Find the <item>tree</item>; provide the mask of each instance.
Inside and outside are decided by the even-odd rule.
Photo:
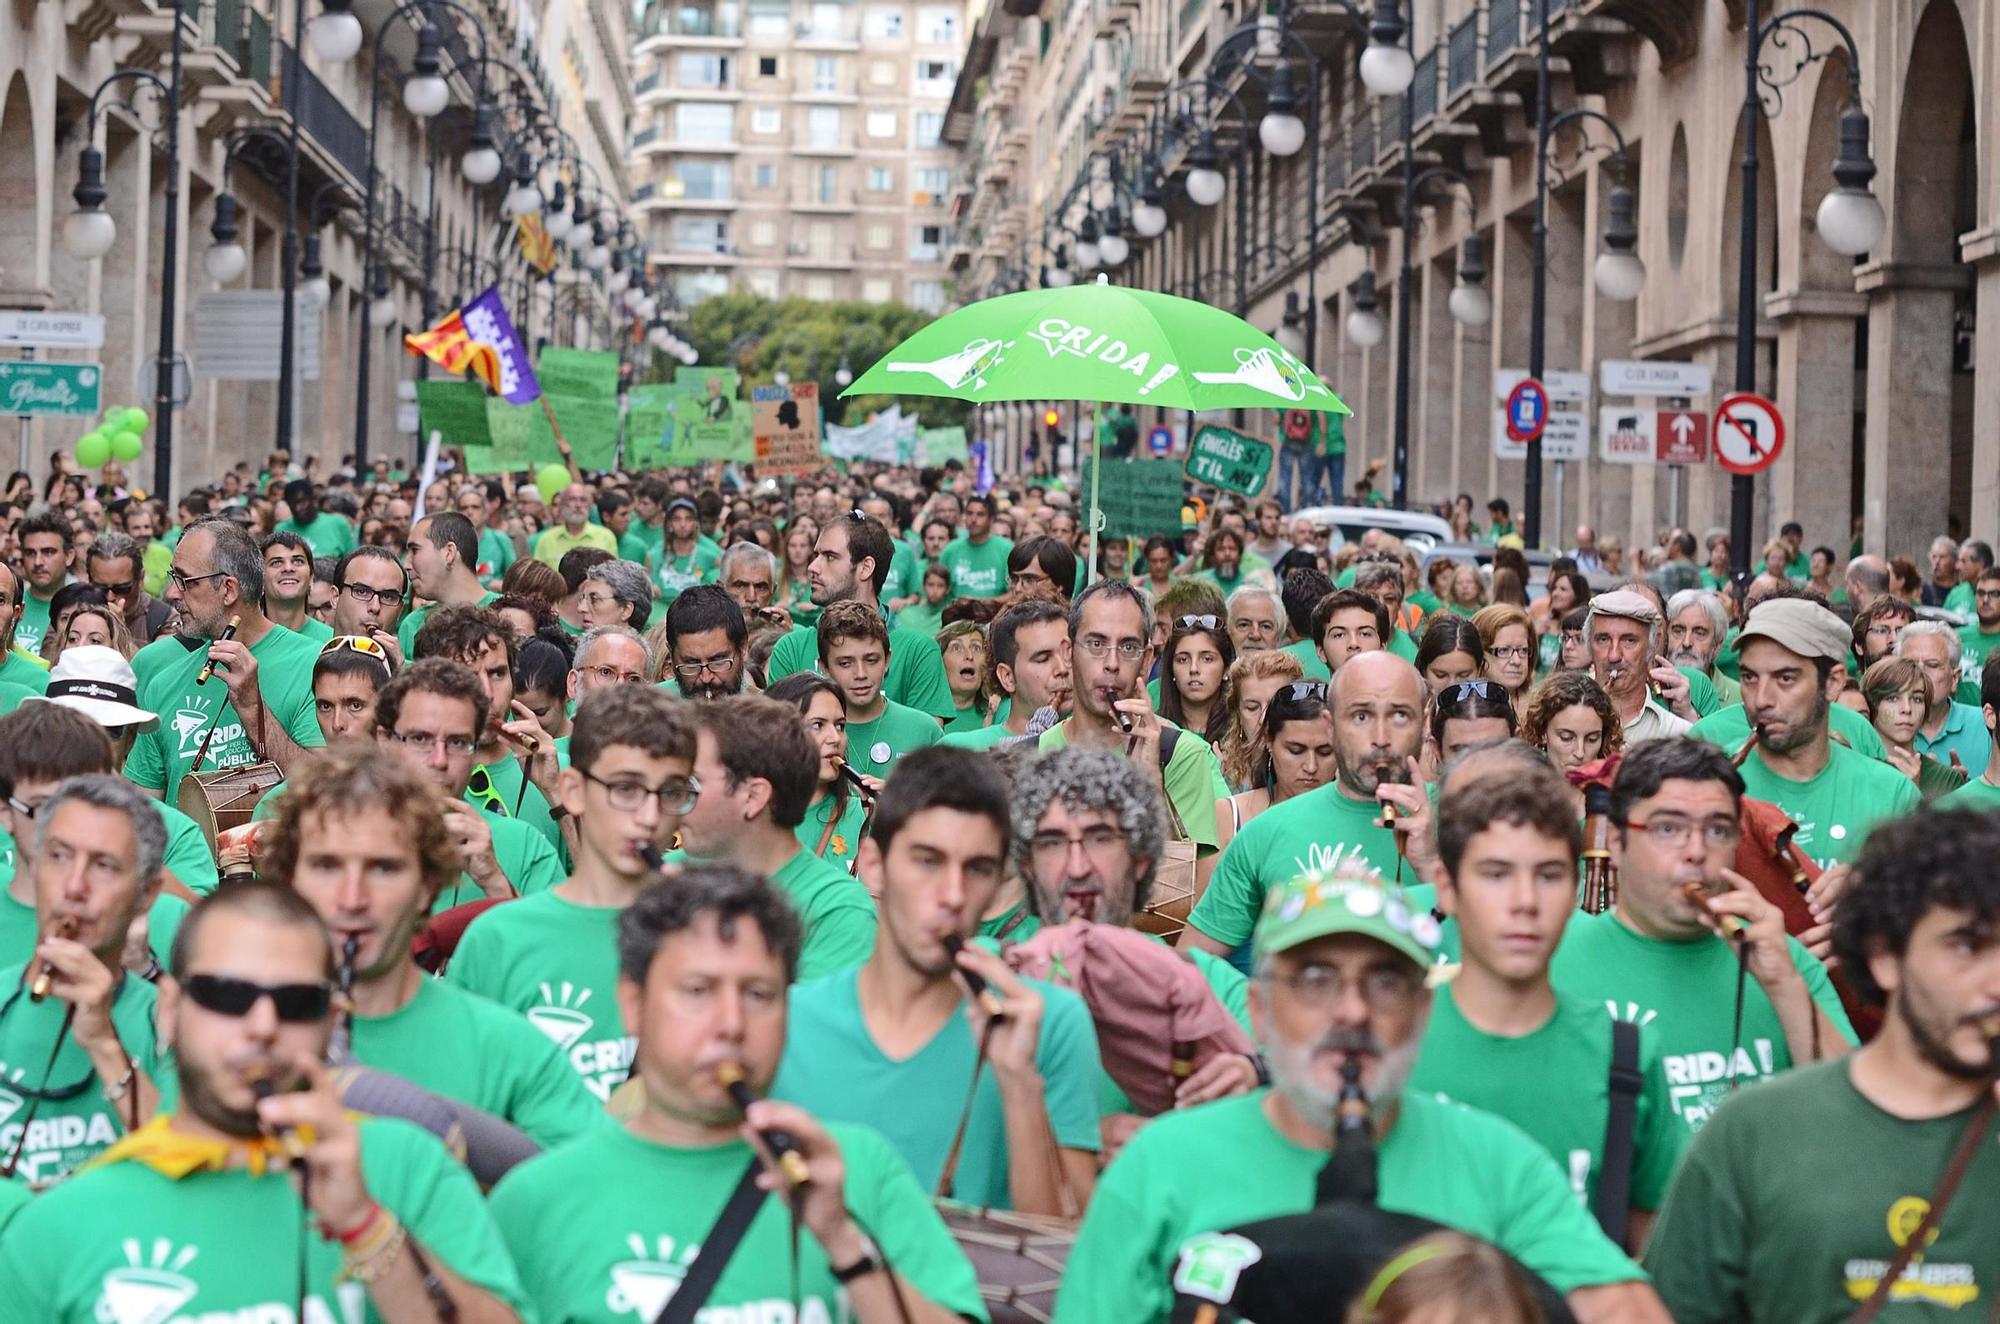
[[[835,375],[844,359],[857,379],[886,353],[932,320],[932,315],[901,303],[819,302],[796,297],[773,301],[753,293],[734,292],[704,300],[690,311],[687,338],[707,364],[736,366],[747,382],[769,381],[781,368],[795,381],[817,380],[829,423],[858,420],[895,402],[899,396],[875,395],[842,400]],[[972,407],[965,402],[927,397],[915,402],[927,426],[965,425]]]

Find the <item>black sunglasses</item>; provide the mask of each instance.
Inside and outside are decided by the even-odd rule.
[[[328,983],[266,985],[234,977],[192,973],[182,983],[187,995],[196,1005],[216,1014],[240,1018],[249,1014],[260,999],[269,997],[279,1021],[301,1025],[325,1020],[330,1013],[333,990]]]

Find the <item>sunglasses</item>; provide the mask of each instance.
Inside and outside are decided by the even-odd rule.
[[[379,643],[371,638],[355,635],[343,635],[328,640],[321,650],[321,656],[346,651],[364,655],[388,663],[388,653]]]
[[[1289,683],[1281,693],[1284,700],[1291,703],[1301,703],[1317,701],[1323,702],[1326,696],[1328,687],[1326,682],[1315,680],[1301,680]]]
[[[248,1015],[260,1000],[268,997],[279,1020],[287,1023],[306,1024],[324,1020],[330,1013],[333,991],[327,982],[267,985],[228,976],[192,973],[181,983],[187,995],[197,1006],[216,1014],[239,1018]]]
[[[1177,620],[1178,627],[1182,629],[1193,629],[1214,630],[1218,628],[1218,618],[1211,614],[1181,616]]]
[[[1481,679],[1459,682],[1447,687],[1440,696],[1440,704],[1455,704],[1476,700],[1510,701],[1505,689],[1496,682]]]

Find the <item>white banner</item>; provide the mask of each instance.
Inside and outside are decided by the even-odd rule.
[[[243,381],[277,381],[279,374],[283,295],[281,290],[216,290],[197,294],[192,322],[194,334],[193,356],[198,376],[205,379]],[[294,304],[294,380],[316,381],[320,377],[322,310],[310,309],[302,293],[296,293]]]
[[[902,416],[899,405],[893,405],[868,422],[855,426],[827,425],[825,451],[832,457],[850,461],[861,460],[890,464],[910,463],[920,420],[915,416]]]

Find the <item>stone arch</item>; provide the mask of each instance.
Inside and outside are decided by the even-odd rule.
[[[37,293],[46,285],[47,269],[41,249],[42,237],[47,234],[53,205],[37,182],[44,177],[42,140],[52,137],[35,106],[26,71],[16,71],[7,81],[4,97],[0,97],[0,291],[5,291],[8,303],[45,302]]]

